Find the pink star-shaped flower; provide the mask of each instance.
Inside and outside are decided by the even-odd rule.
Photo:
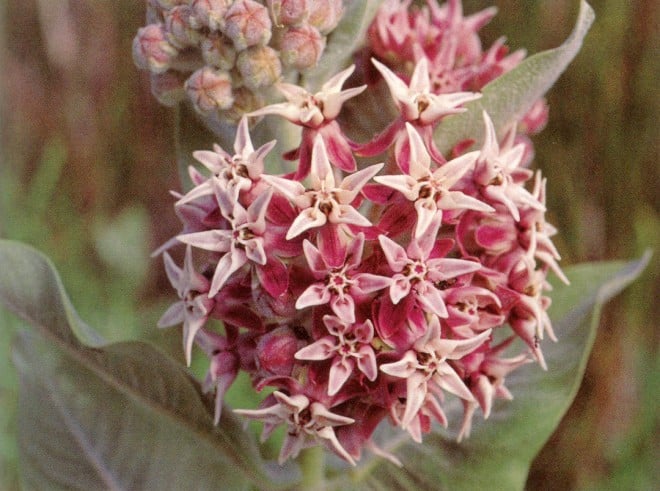
[[[412,350],[407,351],[399,361],[379,366],[382,372],[395,377],[406,379],[406,406],[404,414],[401,420],[401,426],[404,430],[411,423],[426,400],[429,391],[439,393],[443,390],[450,392],[465,400],[473,401],[474,397],[454,369],[448,364],[446,360],[457,360],[473,351],[489,338],[491,333],[490,329],[470,339],[460,340],[444,339],[440,337],[440,323],[437,317],[433,316],[430,321],[425,335],[415,342]]]
[[[293,123],[303,127],[300,144],[298,148],[285,154],[285,158],[290,160],[299,159],[299,166],[295,176],[298,180],[304,177],[310,172],[310,154],[317,135],[322,136],[334,164],[343,170],[350,172],[356,170],[356,162],[351,149],[352,142],[346,137],[335,119],[338,115],[344,102],[365,90],[366,86],[341,90],[342,85],[355,69],[354,65],[328,79],[319,92],[312,94],[300,87],[292,84],[281,83],[276,86],[287,97],[287,102],[270,105],[252,112],[248,116],[260,116],[270,114],[280,115]]]
[[[317,280],[321,280],[309,286],[300,296],[296,302],[295,307],[300,309],[329,303],[334,313],[343,321],[350,324],[355,322],[355,297],[360,297],[387,287],[391,283],[389,278],[369,273],[354,273],[361,262],[365,237],[361,232],[349,245],[341,262],[337,265],[336,258],[327,257],[323,254],[306,239],[303,243],[303,250],[311,271]]]
[[[215,296],[232,274],[248,262],[263,266],[267,264],[267,257],[265,249],[263,236],[266,230],[265,214],[272,195],[271,189],[259,195],[249,206],[246,210],[231,194],[216,183],[215,188],[215,193],[221,213],[231,223],[231,229],[224,230],[216,229],[181,235],[177,237],[180,241],[202,249],[224,253],[216,267],[209,292],[210,297]]]
[[[418,300],[424,310],[441,317],[447,317],[448,313],[440,289],[436,287],[436,283],[477,271],[482,267],[479,263],[460,259],[437,257],[432,257],[432,253],[439,227],[439,221],[435,220],[429,228],[429,232],[418,238],[413,238],[408,246],[407,250],[385,235],[380,235],[378,238],[387,261],[394,274],[391,279],[390,286],[390,295],[392,302],[396,305],[405,297],[411,294]]]
[[[508,140],[504,146],[500,147],[495,129],[491,119],[484,110],[483,115],[485,126],[485,137],[481,153],[476,162],[473,177],[475,182],[482,187],[480,193],[492,203],[501,203],[507,208],[516,221],[520,220],[519,206],[524,205],[545,212],[545,207],[517,181],[524,181],[532,175],[530,170],[519,167],[524,153],[524,144],[512,145]]]
[[[203,196],[213,194],[213,179],[218,180],[223,188],[236,195],[241,191],[248,191],[255,182],[259,180],[264,170],[264,159],[276,144],[274,140],[263,145],[256,150],[254,149],[249,132],[247,117],[243,117],[238,125],[234,145],[235,154],[231,155],[215,143],[213,151],[202,150],[193,152],[194,158],[204,165],[213,175],[208,179],[202,180],[198,178],[192,180],[201,182],[180,199],[177,204],[182,204]],[[191,177],[199,173],[192,165],[189,169]]]
[[[479,155],[478,151],[470,152],[443,164],[434,171],[431,170],[431,158],[419,134],[411,124],[405,123],[410,145],[407,162],[398,164],[403,169],[407,169],[408,174],[379,176],[373,178],[376,182],[400,191],[408,200],[413,201],[417,214],[417,223],[415,229],[415,237],[419,237],[426,232],[432,220],[436,218],[442,220],[442,210],[462,210],[469,209],[487,212],[496,211],[492,207],[460,191],[450,189],[466,172],[472,168]]]
[[[356,366],[371,382],[377,378],[377,367],[375,355],[371,342],[374,334],[374,329],[370,320],[357,324],[349,324],[334,316],[324,315],[323,320],[330,334],[299,350],[295,355],[296,359],[314,361],[332,359],[328,383],[328,394],[333,397],[348,379]]]
[[[288,395],[276,390],[272,395],[276,402],[274,405],[261,409],[253,410],[234,410],[235,413],[264,422],[264,428],[260,440],[265,441],[279,424],[283,423],[287,425],[286,435],[279,456],[279,463],[283,464],[288,458],[295,458],[301,450],[320,442],[337,455],[354,465],[355,461],[339,442],[334,431],[334,427],[352,424],[355,420],[351,418],[330,412],[328,408],[319,402],[311,402],[309,398],[302,394]]]
[[[292,239],[309,229],[322,226],[327,223],[342,224],[348,224],[360,226],[371,226],[370,222],[351,205],[366,182],[379,172],[384,164],[375,164],[352,174],[344,178],[339,186],[336,185],[334,170],[330,164],[323,139],[317,135],[312,153],[311,172],[310,176],[312,189],[307,190],[300,182],[275,176],[263,176],[267,181],[300,209],[300,213],[293,222],[286,235],[287,240]]]
[[[163,256],[166,273],[171,284],[177,291],[180,301],[171,305],[158,321],[158,327],[167,327],[183,323],[183,343],[186,362],[190,366],[192,346],[197,332],[206,322],[216,302],[208,296],[209,282],[204,276],[195,270],[193,264],[191,247],[187,246],[182,269],[178,267],[166,251]]]

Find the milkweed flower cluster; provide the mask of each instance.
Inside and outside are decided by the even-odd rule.
[[[269,89],[283,76],[315,66],[324,51],[327,35],[335,29],[343,14],[342,0],[148,0],[147,25],[139,29],[133,41],[133,58],[138,67],[150,72],[152,91],[161,103],[172,107],[187,98],[197,111],[206,117],[237,121],[245,113],[263,106],[266,102]]]
[[[273,389],[259,407],[234,411],[264,423],[263,439],[281,424],[287,427],[279,462],[295,456],[305,447],[321,444],[350,463],[356,463],[365,448],[386,456],[371,440],[376,427],[385,420],[420,443],[434,420],[446,426],[445,399],[448,393],[462,401],[464,412],[458,439],[468,436],[475,412],[488,419],[495,398],[512,399],[505,382],[509,373],[532,360],[545,367],[540,341],[554,336],[549,319],[546,275],[551,270],[564,280],[551,238],[557,231],[545,220],[545,179],[528,169],[529,145],[512,128],[500,139],[487,112],[483,112],[482,144],[470,149],[471,142],[460,142],[447,157],[433,144],[432,135],[443,118],[464,111],[463,105],[481,95],[466,85],[477,64],[489,73],[514,61],[501,57],[502,47],[482,53],[476,31],[492,14],[492,10],[464,19],[457,0],[408,13],[409,2],[385,1],[371,29],[372,68],[384,78],[398,113],[383,132],[367,142],[356,143],[347,138],[340,116],[344,103],[359,96],[366,87],[343,88],[355,67],[337,73],[314,95],[290,83],[277,86],[288,100],[248,113],[239,124],[232,153],[218,146],[193,155],[209,172],[189,168],[194,187],[185,194],[177,194],[175,208],[184,229],[165,249],[176,243],[186,245],[181,267],[164,251],[166,272],[180,299],[161,317],[160,326],[184,324],[184,352],[188,363],[195,342],[211,360],[205,386],[216,394],[216,422],[221,416],[223,397],[241,369],[249,373],[256,390]],[[298,166],[287,175],[271,175],[263,165],[275,142],[253,146],[247,118],[266,114],[282,116],[281,123],[302,126],[300,145],[284,155]],[[451,48],[426,46],[418,31],[423,27]],[[448,92],[434,81],[444,66],[448,77],[460,79]],[[396,73],[406,63],[397,58],[407,51],[415,62],[411,76]],[[363,157],[383,154],[383,163],[362,164]],[[523,351],[507,354],[517,337],[523,341]],[[221,320],[225,328],[216,330],[211,319]]]

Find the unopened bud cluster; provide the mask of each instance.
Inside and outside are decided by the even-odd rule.
[[[352,464],[368,449],[399,462],[374,445],[372,434],[382,421],[402,429],[419,443],[434,421],[448,425],[444,409],[446,395],[459,398],[465,410],[458,439],[468,436],[476,411],[488,418],[495,400],[513,398],[505,384],[508,373],[533,360],[546,367],[540,344],[545,335],[555,339],[549,319],[546,275],[551,270],[564,280],[551,238],[557,231],[545,221],[545,179],[528,168],[531,143],[519,139],[514,126],[500,139],[487,112],[482,114],[483,127],[470,141],[459,142],[448,156],[435,146],[433,135],[441,121],[482,96],[461,86],[442,92],[432,82],[439,60],[418,51],[411,75],[396,74],[406,64],[397,57],[397,49],[415,44],[387,38],[383,18],[400,23],[423,14],[433,34],[442,28],[459,30],[450,48],[464,60],[485,58],[475,33],[482,23],[464,19],[455,0],[442,7],[429,0],[427,10],[407,11],[408,2],[385,2],[372,27],[371,49],[382,54],[358,70],[363,74],[372,69],[386,84],[398,113],[384,130],[368,142],[352,142],[340,116],[344,102],[357,99],[367,86],[342,88],[356,68],[352,66],[330,78],[315,95],[291,84],[277,84],[287,101],[257,109],[239,121],[233,152],[218,147],[193,153],[208,173],[189,168],[194,188],[177,196],[175,208],[184,230],[165,246],[186,245],[181,267],[165,252],[165,269],[180,298],[161,318],[161,327],[183,323],[186,359],[196,343],[210,358],[206,387],[216,392],[216,419],[220,418],[225,393],[241,369],[249,374],[256,390],[275,389],[257,408],[235,410],[239,414],[264,422],[264,439],[280,424],[287,428],[279,462],[296,456],[302,448],[320,444]],[[272,175],[263,165],[275,142],[253,147],[247,119],[268,114],[282,116],[280,123],[301,126],[301,144],[284,156],[298,164],[288,175]],[[282,23],[303,14],[271,1],[270,7]],[[365,165],[363,158],[382,155],[383,163]],[[222,320],[223,330],[216,327],[211,320]]]
[[[236,121],[245,113],[263,106],[270,88],[290,71],[302,71],[316,65],[324,51],[327,35],[338,25],[344,9],[341,0],[269,0],[265,1],[245,0],[148,0],[147,25],[139,29],[133,41],[133,57],[137,66],[151,73],[152,92],[162,104],[173,106],[187,98],[200,113],[206,116],[215,115],[225,120]]]

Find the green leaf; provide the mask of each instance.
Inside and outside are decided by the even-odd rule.
[[[328,37],[328,41],[323,54],[317,65],[304,73],[304,87],[313,92],[319,90],[322,84],[335,74],[345,68],[350,63],[353,56],[365,39],[365,34],[381,2],[376,0],[365,0],[361,1],[344,2],[345,11],[339,24]]]
[[[434,133],[435,142],[441,151],[448,152],[458,142],[484,134],[482,111],[486,109],[499,133],[504,131],[523,116],[539,98],[546,93],[580,50],[584,38],[595,18],[593,10],[586,1],[582,0],[576,24],[571,34],[561,46],[531,56],[520,63],[517,67],[487,84],[482,90],[483,98],[464,105],[468,110],[460,114],[448,117],[439,124]],[[481,143],[482,137],[476,143]]]
[[[363,464],[334,483],[333,489],[435,489],[470,490],[479,489],[510,490],[523,489],[531,462],[555,429],[576,395],[594,339],[602,305],[618,293],[639,276],[650,260],[650,253],[639,260],[626,264],[619,262],[578,265],[567,269],[566,273],[572,282],[571,286],[556,286],[550,313],[558,339],[558,343],[546,342],[542,346],[548,366],[547,373],[532,364],[521,368],[507,377],[507,386],[515,397],[514,401],[497,401],[487,422],[475,416],[471,437],[459,444],[455,442],[455,431],[446,431],[439,428],[426,436],[422,445],[416,444],[400,431],[384,447],[393,452],[403,461],[403,468],[399,468],[381,459],[374,459]],[[457,426],[461,419],[460,404],[454,399],[447,404],[449,423]]]
[[[237,419],[226,411],[219,426],[213,426],[210,402],[203,396],[199,385],[182,366],[148,344],[137,342],[103,345],[77,317],[50,262],[35,250],[12,242],[0,241],[0,299],[12,311],[36,327],[36,331],[23,331],[17,339],[14,356],[20,379],[19,404],[19,442],[24,483],[31,489],[216,489],[220,486],[243,490],[252,485],[261,489],[274,489],[288,486],[298,478],[293,468],[269,467],[263,462],[251,435],[242,429]],[[95,347],[84,346],[74,334],[74,329],[96,343]]]

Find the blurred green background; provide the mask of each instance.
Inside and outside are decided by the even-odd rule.
[[[149,259],[150,252],[180,229],[167,190],[178,188],[173,139],[173,112],[157,105],[150,93],[147,76],[131,64],[131,40],[144,18],[144,3],[137,0],[0,0],[0,236],[33,244],[53,259],[81,316],[110,340],[148,338],[180,355],[178,330],[158,331],[154,324],[172,297],[159,260]],[[657,296],[660,241],[658,174],[660,47],[656,0],[591,0],[598,17],[580,54],[549,94],[550,124],[536,139],[536,163],[548,178],[549,219],[561,230],[556,242],[566,265],[584,261],[638,257],[648,247],[657,252],[647,272],[634,286],[607,307],[581,391],[563,423],[533,465],[528,488],[552,490],[651,489],[660,487],[658,405],[660,398],[658,307]],[[482,32],[487,46],[503,33],[512,48],[526,47],[530,53],[559,45],[570,31],[576,12],[578,0],[493,0],[500,13]],[[18,461],[14,426],[17,379],[11,363],[11,335],[22,326],[10,315],[0,314],[0,489],[16,489]],[[492,3],[464,0],[465,12],[474,12]]]

